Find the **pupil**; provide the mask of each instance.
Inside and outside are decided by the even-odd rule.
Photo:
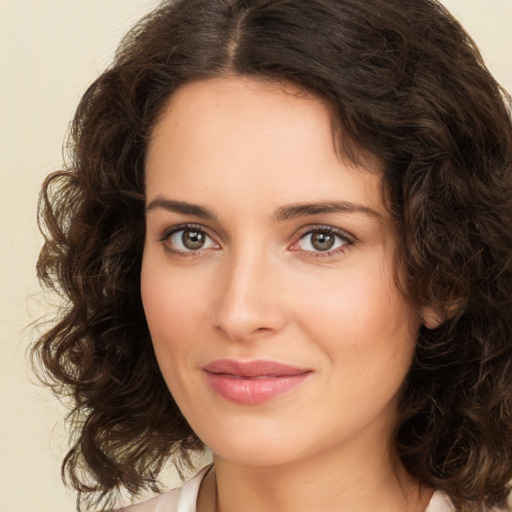
[[[198,231],[184,230],[182,237],[182,241],[185,247],[191,250],[196,250],[201,248],[205,244],[204,234]]]
[[[312,244],[317,250],[322,251],[326,251],[332,248],[335,242],[334,236],[328,233],[323,232],[319,232],[312,235]]]

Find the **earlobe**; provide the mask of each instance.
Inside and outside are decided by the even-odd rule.
[[[436,329],[447,320],[451,319],[462,312],[465,305],[465,300],[461,299],[451,301],[448,305],[443,308],[438,308],[431,306],[424,306],[419,309],[418,314],[423,325],[428,329]]]
[[[442,324],[445,319],[438,311],[431,307],[421,307],[418,313],[423,325],[428,329],[436,329]]]

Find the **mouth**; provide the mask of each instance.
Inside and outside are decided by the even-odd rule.
[[[260,360],[252,361],[239,361],[229,359],[213,361],[202,368],[210,388],[223,399],[241,405],[257,405],[273,399],[296,388],[308,378],[312,373],[311,369],[296,367],[277,362]]]

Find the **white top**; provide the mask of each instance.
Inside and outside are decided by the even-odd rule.
[[[211,466],[207,465],[193,477],[187,481],[180,487],[166,492],[144,502],[121,509],[117,512],[196,512],[196,505],[199,489],[202,481]]]
[[[166,492],[156,497],[135,505],[130,506],[119,510],[118,512],[196,512],[196,503],[200,485],[210,466],[204,468],[192,478],[185,482],[183,486]],[[446,495],[439,491],[435,491],[425,512],[456,512]]]

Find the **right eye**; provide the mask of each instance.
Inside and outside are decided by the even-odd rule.
[[[168,249],[176,253],[184,253],[197,252],[206,249],[218,249],[219,245],[202,229],[195,227],[187,227],[177,229],[165,235],[162,240]]]

